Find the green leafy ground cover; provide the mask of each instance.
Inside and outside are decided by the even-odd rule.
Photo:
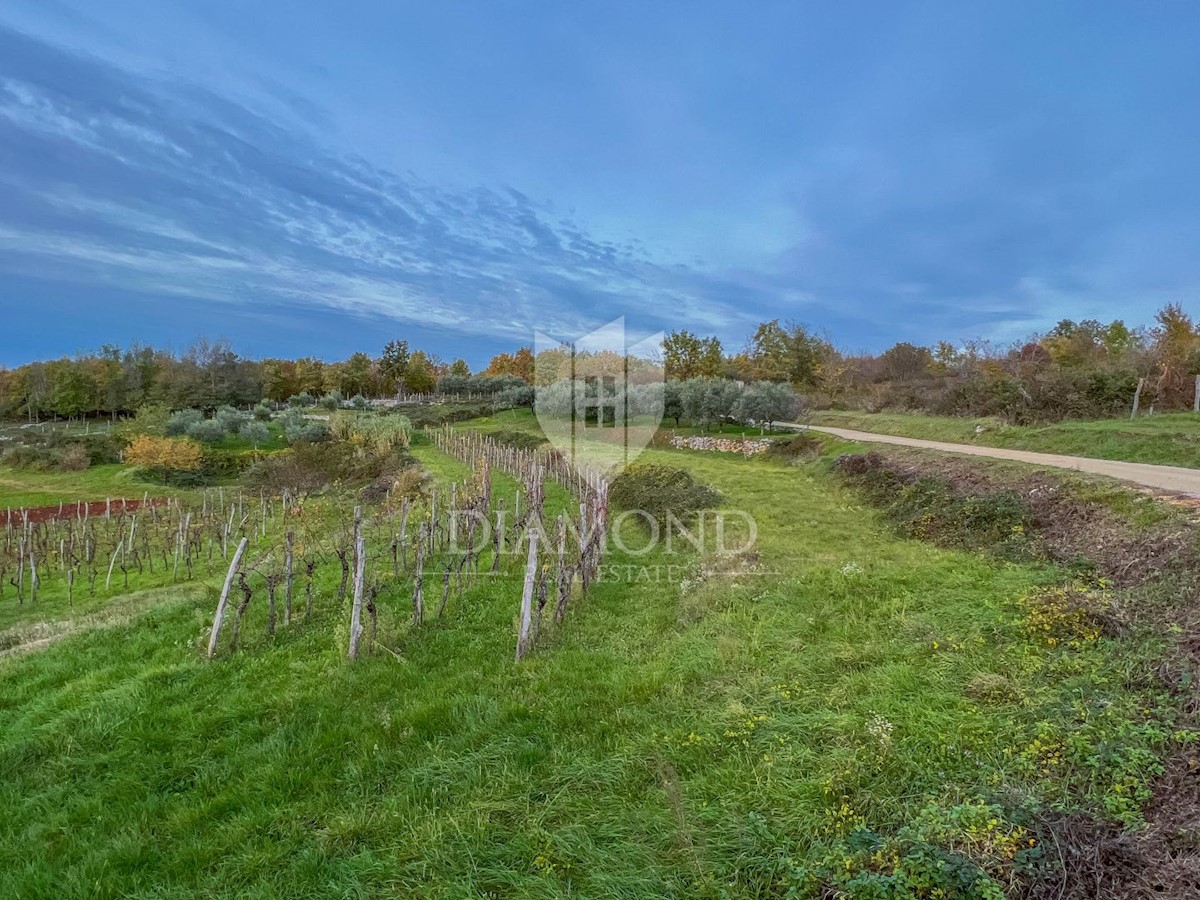
[[[730,525],[726,555],[612,550],[603,580],[521,665],[512,662],[520,566],[480,582],[419,630],[410,627],[405,585],[380,596],[382,649],[351,665],[344,660],[348,606],[335,600],[333,571],[322,574],[314,617],[265,638],[262,603],[251,607],[242,650],[208,663],[200,650],[216,598],[213,584],[138,594],[125,615],[84,623],[44,649],[0,659],[0,896],[490,897],[813,897],[828,883],[858,896],[993,896],[1045,862],[1036,819],[1047,808],[1086,809],[1136,827],[1142,803],[1174,738],[1175,707],[1151,671],[1162,644],[1151,635],[1072,634],[1050,645],[1030,599],[1062,582],[1063,573],[1048,564],[1013,562],[903,538],[829,473],[828,458],[794,464],[652,449],[640,461],[685,469],[757,524],[754,550],[737,552],[747,529]],[[425,444],[413,451],[442,483],[465,476],[466,468]],[[529,413],[508,413],[479,427],[533,430]],[[47,622],[80,617],[49,598],[38,613]],[[513,483],[496,475],[496,489],[511,498]]]

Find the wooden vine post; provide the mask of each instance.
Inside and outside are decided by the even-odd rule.
[[[294,587],[294,532],[288,531],[286,535],[285,554],[285,598],[283,620],[285,626],[290,624],[293,601]]]
[[[365,540],[362,533],[361,507],[355,507],[354,518],[355,564],[352,611],[351,620],[348,656],[350,660],[357,660],[360,642],[363,630],[362,623],[362,612],[365,570]]]
[[[207,652],[207,657],[211,659],[215,652],[226,611],[229,593],[239,564],[248,544],[248,538],[242,537],[230,565],[220,596],[214,619]]]
[[[528,530],[529,540],[529,550],[520,610],[520,622],[518,639],[516,651],[516,661],[522,660],[528,652],[529,648],[532,619],[532,603],[537,571],[538,531],[535,527]]]

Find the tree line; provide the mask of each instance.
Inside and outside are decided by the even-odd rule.
[[[328,362],[315,357],[250,359],[236,353],[228,341],[200,340],[180,354],[139,344],[126,348],[106,344],[98,352],[27,364],[11,369],[0,369],[0,418],[26,417],[33,421],[48,415],[70,418],[93,415],[123,415],[149,404],[164,404],[173,409],[214,409],[224,405],[247,407],[263,400],[279,404],[304,394],[314,397],[378,397],[434,391],[441,376],[470,377],[470,368],[462,358],[449,363],[421,350],[410,351],[406,340],[390,341],[377,358],[361,351],[340,362]]]
[[[745,382],[766,381],[792,384],[816,407],[906,410],[965,416],[997,416],[1019,423],[1078,418],[1103,418],[1128,412],[1141,384],[1141,409],[1164,411],[1191,409],[1196,400],[1196,379],[1200,374],[1200,328],[1180,304],[1170,304],[1158,311],[1151,325],[1131,328],[1124,321],[1062,320],[1050,330],[1004,346],[982,340],[940,341],[929,347],[902,341],[877,354],[844,352],[802,323],[763,322],[739,351],[727,354],[716,337],[702,338],[684,330],[667,335],[663,347],[663,360],[667,378],[723,377]]]
[[[927,347],[902,341],[876,354],[843,351],[808,325],[778,320],[761,323],[740,349],[728,351],[718,338],[681,330],[665,335],[659,360],[624,357],[612,352],[576,353],[567,345],[534,354],[528,346],[495,355],[483,371],[475,374],[463,358],[448,363],[399,339],[388,342],[377,357],[358,351],[342,362],[328,362],[315,357],[250,359],[238,355],[226,341],[198,341],[182,354],[135,344],[128,349],[107,345],[98,352],[0,370],[0,417],[122,415],[148,404],[212,410],[224,405],[248,407],[259,402],[282,403],[298,398],[340,407],[345,400],[406,395],[500,395],[507,406],[533,405],[532,388],[596,374],[617,375],[633,384],[656,381],[681,382],[699,378],[789,385],[816,407],[917,410],[950,415],[999,416],[1018,422],[1111,416],[1128,410],[1140,383],[1142,408],[1163,411],[1191,408],[1196,398],[1195,379],[1200,373],[1200,328],[1179,304],[1163,307],[1149,326],[1129,327],[1122,321],[1064,320],[1048,331],[1006,346],[981,340],[941,341]]]

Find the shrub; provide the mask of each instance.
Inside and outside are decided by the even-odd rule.
[[[666,522],[670,514],[683,521],[699,511],[719,505],[722,498],[716,491],[697,481],[685,470],[653,464],[635,464],[628,467],[611,482],[610,500],[623,510],[637,510],[646,513],[659,522]]]
[[[365,410],[369,405],[367,400],[362,394],[356,394],[350,401],[352,407],[357,410]]]
[[[295,409],[299,409],[311,407],[314,401],[312,395],[306,391],[303,391],[288,399],[289,406]]]
[[[428,497],[432,489],[433,483],[433,478],[425,469],[418,465],[412,465],[402,469],[395,478],[392,490],[395,497],[402,499],[415,500]]]
[[[97,434],[80,436],[76,435],[73,439],[76,445],[82,447],[87,453],[91,465],[107,464],[120,462],[123,448],[126,442],[121,440],[113,433],[107,434]]]
[[[366,451],[385,454],[397,448],[405,448],[409,446],[412,428],[410,421],[403,415],[383,416],[350,413],[339,413],[330,417],[328,428],[329,434],[333,439],[349,444],[354,452]]]
[[[269,421],[273,415],[273,411],[271,405],[265,400],[260,402],[254,407],[252,415],[254,419],[263,422]]]
[[[91,464],[91,457],[86,447],[80,444],[72,444],[59,451],[57,465],[60,470],[75,472],[87,470]]]
[[[26,443],[10,447],[0,454],[0,462],[13,467],[37,471],[55,470],[62,471],[84,471],[93,463],[88,450],[82,443],[72,443],[61,446],[53,446],[48,443]]]
[[[301,426],[288,430],[285,436],[289,444],[297,444],[304,443],[313,444],[328,441],[330,435],[328,425],[322,422],[310,421]]]
[[[403,414],[408,417],[415,428],[425,427],[489,416],[493,411],[490,403],[473,401],[419,405],[415,404],[404,406]]]
[[[225,432],[230,433],[237,433],[240,429],[242,425],[248,421],[248,416],[244,413],[231,406],[226,405],[219,408],[215,415],[215,420],[220,423]]]
[[[500,430],[489,435],[497,443],[521,449],[533,449],[545,444],[545,439],[538,435],[527,432],[515,430]]]
[[[257,421],[250,421],[243,424],[240,429],[239,433],[242,438],[252,444],[256,450],[261,444],[266,443],[271,439],[271,433],[269,428],[265,423]]]
[[[208,420],[202,420],[191,425],[187,431],[187,436],[193,440],[206,444],[215,444],[220,442],[226,437],[226,430],[220,421],[213,419]]]
[[[325,409],[334,410],[341,407],[344,399],[341,391],[336,389],[329,392],[320,398],[317,405]]]
[[[413,462],[397,472],[392,468],[365,486],[359,495],[362,501],[368,503],[378,503],[386,499],[390,492],[393,497],[393,502],[400,500],[407,500],[411,501],[429,497],[434,481],[432,476],[417,463]]]
[[[204,420],[203,413],[197,409],[184,409],[171,414],[165,423],[164,430],[164,435],[177,437],[186,435],[192,427]]]
[[[870,501],[883,509],[888,519],[904,533],[950,547],[985,550],[1007,559],[1026,560],[1038,556],[1036,544],[1038,535],[1032,510],[1018,491],[1007,489],[970,493],[962,493],[948,480],[911,471],[889,464],[885,458],[874,452],[839,457],[835,464],[835,471],[864,491]]]
[[[412,464],[413,460],[404,452],[376,455],[369,454],[359,455],[347,453],[344,446],[337,443],[314,443],[300,442],[287,451],[260,455],[254,465],[247,469],[243,480],[248,487],[279,495],[285,490],[295,496],[304,497],[336,485],[362,485]]]
[[[497,405],[507,408],[533,408],[535,400],[535,389],[529,385],[521,385],[504,389],[495,395]]]
[[[6,465],[16,468],[35,470],[45,470],[51,468],[53,461],[49,449],[44,446],[38,446],[26,444],[21,444],[4,450],[0,460]]]
[[[138,407],[133,418],[122,421],[112,430],[116,443],[123,447],[138,434],[148,434],[156,436],[164,436],[167,432],[168,422],[173,418],[169,407],[166,403],[148,403]],[[178,433],[183,434],[187,426]]]
[[[126,463],[144,467],[161,475],[164,483],[172,473],[195,472],[200,469],[203,456],[200,445],[189,438],[173,438],[142,435],[135,438],[126,449],[125,456]]]
[[[272,454],[270,451],[252,450],[228,450],[209,447],[204,450],[201,464],[198,471],[205,479],[226,480],[238,477]]]
[[[773,440],[765,453],[765,457],[774,461],[790,464],[796,464],[816,458],[821,454],[822,444],[820,440],[811,434],[798,434],[794,437],[782,440]]]
[[[295,407],[287,411],[280,419],[280,423],[283,429],[285,439],[289,445],[300,443],[319,443],[326,440],[330,437],[329,428],[325,422],[315,419],[309,419]]]

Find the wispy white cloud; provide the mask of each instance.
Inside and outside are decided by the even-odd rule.
[[[0,268],[87,283],[98,279],[135,289],[241,305],[266,301],[372,315],[474,335],[526,340],[536,326],[570,334],[623,311],[643,320],[725,330],[745,316],[727,302],[703,296],[703,276],[656,265],[625,246],[602,242],[515,190],[446,189],[337,155],[250,110],[191,85],[146,80],[99,61],[74,55],[0,29],[0,139],[23,146],[0,184],[13,202],[0,207]]]

